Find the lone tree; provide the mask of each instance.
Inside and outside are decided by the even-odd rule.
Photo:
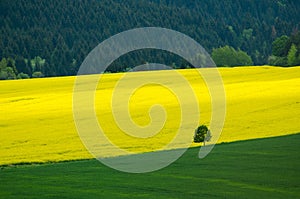
[[[205,147],[205,142],[209,142],[212,136],[210,132],[210,131],[206,125],[202,125],[198,127],[195,130],[194,138],[194,142],[197,143],[203,142],[203,143]]]

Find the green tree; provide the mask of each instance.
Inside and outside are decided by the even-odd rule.
[[[274,66],[287,66],[287,58],[285,57],[279,57],[272,55],[271,55],[268,60],[268,64]]]
[[[213,49],[212,56],[212,58],[218,67],[219,66],[239,66],[252,65],[253,63],[253,62],[250,56],[245,52],[241,50],[236,51],[234,48],[227,45],[221,48]]]
[[[43,73],[39,71],[37,71],[32,74],[32,78],[39,78],[44,77]]]
[[[30,65],[29,67],[28,64],[28,60],[23,58],[24,57],[18,56],[16,58],[16,63],[15,61],[17,71],[20,73],[23,72],[23,73],[31,75],[32,72],[30,71],[32,70]]]
[[[197,143],[203,142],[204,146],[206,144],[204,143],[210,141],[211,137],[212,137],[210,131],[206,125],[202,125],[200,126],[195,129],[194,138],[194,142]]]
[[[291,66],[300,65],[300,32],[296,31],[289,37],[285,36],[285,35],[278,38],[273,42],[272,47],[272,55],[269,57],[268,62],[270,65],[283,66]]]
[[[241,65],[242,66],[246,66],[253,65],[253,62],[250,56],[245,52],[241,50],[238,50],[236,53],[237,58],[237,62],[236,64],[237,66]]]
[[[247,40],[251,39],[253,33],[253,29],[249,28],[251,29],[244,29],[242,33],[243,38]]]
[[[16,73],[15,64],[14,60],[10,58],[6,59],[7,58],[2,58],[1,62],[0,63],[0,78],[1,80],[12,79],[16,79]]]
[[[6,80],[7,78],[7,72],[3,70],[1,70],[0,73],[0,80]]]
[[[35,71],[43,71],[43,68],[45,64],[45,59],[43,59],[39,56],[35,56],[37,57],[34,57],[34,59],[31,59],[31,64],[33,73]]]
[[[16,75],[13,69],[14,68],[8,67],[4,68],[6,69],[0,70],[0,80],[3,80],[16,79]]]
[[[11,67],[7,67],[6,70],[7,74],[7,78],[5,79],[16,79],[16,75],[14,69]]]
[[[17,73],[16,65],[15,64],[15,60],[11,58],[7,58],[7,67],[9,67],[13,69],[14,73]]]
[[[6,58],[2,58],[0,62],[0,71],[5,69],[7,66],[7,62]]]
[[[26,79],[30,78],[28,74],[22,72],[17,75],[17,79]]]
[[[287,47],[289,39],[289,37],[285,35],[284,35],[280,37],[279,37],[276,39],[275,40],[272,44],[272,54],[275,56],[279,57],[283,57],[287,55]]]
[[[297,61],[297,49],[295,45],[296,44],[292,44],[292,45],[288,53],[287,58],[287,62],[289,66],[293,66],[298,64]]]

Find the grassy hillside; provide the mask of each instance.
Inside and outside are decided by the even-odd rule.
[[[0,120],[0,165],[27,162],[44,162],[92,158],[82,144],[76,131],[72,113],[72,94],[75,77],[64,77],[62,78],[54,78],[6,81],[0,81],[0,109],[1,113]],[[260,67],[243,67],[241,68],[223,68],[219,69],[223,78],[226,94],[227,115],[223,131],[218,143],[233,141],[292,134],[300,131],[299,117],[300,109],[300,67],[290,68]],[[100,123],[112,141],[122,148],[134,152],[144,152],[158,149],[167,143],[174,134],[179,122],[176,96],[163,88],[154,85],[150,85],[138,90],[132,98],[129,105],[134,121],[143,126],[150,122],[148,111],[151,106],[158,102],[162,104],[168,114],[168,118],[165,126],[159,134],[149,139],[137,139],[124,135],[115,123],[111,114],[112,110],[110,105],[113,89],[117,82],[125,74],[106,74],[96,92],[96,112]],[[181,70],[180,73],[188,79],[198,98],[201,111],[201,119],[200,123],[209,124],[211,114],[209,94],[203,81],[197,77],[198,73],[194,70]],[[144,78],[146,74],[158,79],[167,78],[173,86],[176,86],[176,78],[168,71],[132,73],[123,81],[131,81],[135,78]],[[102,152],[106,156],[116,155],[107,150]],[[193,132],[185,132],[192,136]],[[122,88],[126,91],[131,88]],[[188,122],[182,125],[189,126]]]
[[[114,198],[285,198],[297,198],[300,194],[299,180],[300,176],[300,157],[298,146],[300,139],[300,134],[286,136],[216,145],[212,153],[204,159],[197,159],[198,148],[190,149],[177,161],[165,169],[155,172],[144,174],[129,174],[116,171],[102,165],[96,160],[37,165],[10,167],[0,169],[0,198]]]

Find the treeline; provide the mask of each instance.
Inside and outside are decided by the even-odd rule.
[[[286,0],[231,0],[227,1],[219,0],[213,0],[209,1],[203,0],[188,1],[182,0],[129,0],[125,1],[117,0],[52,0],[48,1],[28,0],[0,0],[0,14],[1,18],[0,25],[0,60],[3,60],[2,66],[3,76],[10,74],[12,68],[17,78],[18,74],[27,74],[30,78],[36,75],[47,76],[75,75],[80,65],[89,52],[98,44],[110,36],[129,29],[140,27],[150,26],[170,28],[186,34],[193,38],[211,53],[215,49],[228,45],[239,51],[243,51],[250,56],[254,65],[267,64],[272,53],[272,42],[283,35],[295,35],[300,24],[300,1]],[[168,54],[147,51],[145,52],[135,52],[116,61],[108,70],[112,72],[123,71],[139,64],[154,61],[178,67],[187,67],[185,62]],[[292,52],[296,51],[293,46]]]
[[[268,61],[268,65],[279,66],[300,66],[300,32],[298,31],[291,35],[290,37],[286,35],[276,38],[272,45],[272,55],[269,56]],[[217,66],[243,66],[252,65],[253,61],[251,57],[245,52],[239,49],[237,50],[227,45],[226,46],[214,49],[213,48],[212,54],[212,58]]]
[[[296,33],[298,34],[294,34],[289,37],[285,35],[282,36],[277,38],[272,44],[272,56],[269,57],[269,64],[271,65],[286,66],[299,66],[300,64],[300,32]]]
[[[34,57],[36,58],[30,60],[26,59],[19,59],[15,60],[11,58],[3,58],[0,62],[0,80],[13,79],[20,79],[37,78],[44,77],[43,73],[45,69],[45,60],[40,57]],[[23,72],[18,72],[21,71]]]

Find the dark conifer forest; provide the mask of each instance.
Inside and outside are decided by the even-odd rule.
[[[300,28],[300,1],[296,0],[195,0],[125,0],[51,0],[47,1],[29,0],[0,0],[0,59],[2,63],[2,68],[5,72],[3,79],[13,73],[21,78],[31,77],[75,75],[80,65],[89,52],[99,43],[113,35],[129,29],[141,27],[162,27],[172,29],[184,33],[198,41],[211,55],[214,49],[229,46],[237,50],[246,52],[251,58],[254,65],[261,65],[271,63],[279,63],[279,58],[282,63],[296,63],[299,57],[300,45],[298,28]],[[170,56],[163,52],[146,51],[144,52],[134,52],[116,61],[108,70],[112,72],[124,71],[132,66],[153,61],[173,65],[178,68],[185,67],[184,62],[178,62],[176,56]],[[277,48],[281,48],[280,41],[284,43],[285,52],[281,55],[272,52],[272,47],[277,38]],[[153,55],[148,60],[146,55]],[[4,70],[4,66],[11,68]]]

